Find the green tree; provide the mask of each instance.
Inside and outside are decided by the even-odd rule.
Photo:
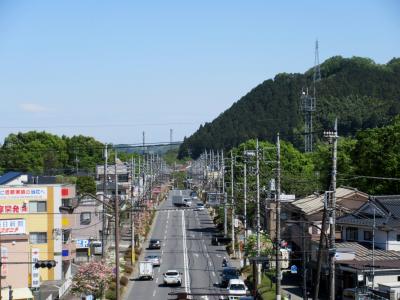
[[[96,184],[94,179],[90,176],[78,176],[76,182],[77,194],[80,195],[87,193],[94,194],[96,193]]]

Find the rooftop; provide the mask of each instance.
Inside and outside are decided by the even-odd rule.
[[[318,212],[323,210],[324,204],[324,194],[319,195],[310,195],[304,198],[291,202],[291,205],[300,210],[307,215],[311,215]],[[350,211],[344,206],[340,203],[347,199],[352,198],[353,201],[357,201],[364,202],[368,200],[368,195],[354,188],[346,187],[339,187],[336,191],[336,197],[337,205],[345,211]]]

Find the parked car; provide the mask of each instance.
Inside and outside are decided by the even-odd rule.
[[[227,289],[228,291],[228,299],[231,300],[239,300],[241,297],[241,295],[246,295],[248,289],[247,288],[242,279],[230,279],[228,285]]]
[[[167,270],[163,275],[163,281],[165,285],[179,285],[179,287],[182,283],[182,280],[181,275],[183,274],[175,270]]]
[[[197,203],[196,208],[197,211],[201,211],[205,209],[205,207],[203,203]]]
[[[231,279],[239,279],[240,274],[238,269],[237,269],[233,267],[224,267],[221,274],[221,287],[227,287]]]
[[[156,255],[149,255],[145,257],[145,261],[147,261],[152,262],[153,266],[160,266],[161,262],[160,261],[160,257]]]
[[[149,245],[148,249],[160,249],[161,247],[161,241],[157,239],[152,239],[149,241]]]

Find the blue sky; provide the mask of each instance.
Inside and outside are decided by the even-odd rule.
[[[211,121],[258,84],[282,72],[303,72],[314,64],[314,39],[320,39],[320,62],[334,55],[370,57],[378,63],[385,63],[392,58],[400,56],[400,0],[355,1],[344,0],[328,1],[237,1],[233,0],[207,1],[132,1],[68,0],[60,1],[0,0],[0,7],[0,142],[11,132],[41,130],[68,135],[81,134],[93,136],[102,142],[123,143],[141,142],[142,131],[146,131],[146,141],[151,142],[169,141],[169,128],[174,129],[174,140],[181,140],[195,131],[202,123]]]

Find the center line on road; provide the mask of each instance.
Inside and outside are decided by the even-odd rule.
[[[153,296],[154,298],[156,294],[156,290],[154,290],[153,292]]]
[[[156,281],[157,284],[159,279],[159,278],[157,278]]]
[[[216,275],[214,271],[212,271],[212,274],[214,278]]]

